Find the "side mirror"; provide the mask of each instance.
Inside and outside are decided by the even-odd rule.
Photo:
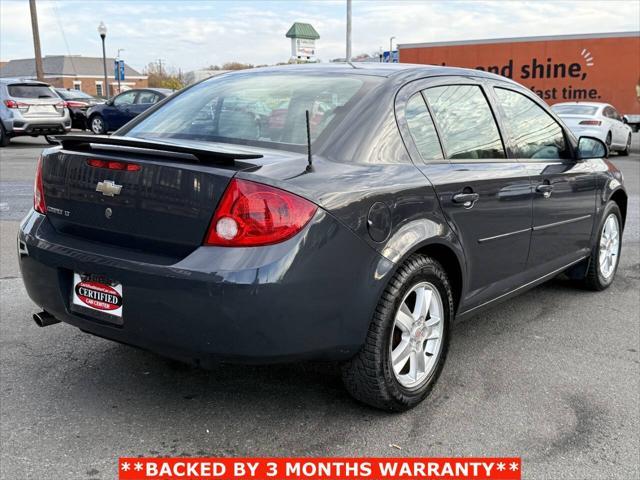
[[[594,137],[584,136],[579,138],[578,145],[578,160],[597,158],[607,158],[609,155],[609,150],[605,143]]]
[[[108,106],[112,106],[114,102],[113,103],[113,99],[110,99],[108,100],[104,103]]]
[[[627,117],[622,117],[622,121],[624,124],[628,124],[628,120]]]

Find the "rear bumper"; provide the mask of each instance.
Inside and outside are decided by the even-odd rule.
[[[73,128],[83,129],[87,129],[87,112],[80,109],[74,109],[70,111],[71,120]]]
[[[53,116],[37,118],[28,117],[24,116],[8,118],[3,121],[4,126],[7,133],[12,136],[29,135],[37,135],[64,134],[72,129],[70,114],[66,112],[64,116],[57,117]]]
[[[248,249],[200,247],[178,263],[57,233],[46,217],[32,211],[22,222],[18,240],[22,245],[19,263],[28,294],[35,303],[61,320],[95,335],[157,352],[166,356],[203,365],[219,361],[266,363],[302,358],[340,360],[354,355],[363,343],[375,306],[392,265],[327,213],[319,211],[309,225],[295,237],[278,245]],[[90,317],[71,312],[69,308],[73,272],[102,274],[123,284],[123,326],[115,326]]]

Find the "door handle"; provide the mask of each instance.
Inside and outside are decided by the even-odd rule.
[[[553,185],[552,185],[548,183],[544,183],[536,186],[536,192],[541,193],[542,193],[544,198],[548,198],[550,197],[553,190]]]
[[[480,197],[478,193],[459,193],[454,195],[452,199],[454,203],[461,204],[466,208],[472,208],[475,203]]]

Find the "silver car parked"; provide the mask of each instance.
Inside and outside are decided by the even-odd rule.
[[[57,143],[47,135],[64,134],[71,130],[71,118],[65,102],[50,85],[33,80],[14,78],[0,78],[0,146],[6,146],[13,137],[26,135],[31,136],[44,135],[49,143]]]

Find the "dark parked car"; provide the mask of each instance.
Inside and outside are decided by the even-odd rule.
[[[402,410],[416,405],[428,394],[443,367],[454,318],[465,318],[564,272],[591,290],[604,290],[614,281],[628,201],[620,171],[606,159],[606,146],[598,139],[576,138],[535,94],[507,78],[474,70],[404,65],[328,65],[269,68],[223,75],[192,86],[138,117],[112,136],[62,136],[62,146],[45,150],[38,164],[34,208],[22,223],[18,240],[21,272],[29,295],[44,311],[34,317],[39,326],[63,321],[89,333],[201,365],[217,362],[270,362],[312,359],[341,360],[345,386],[356,398],[383,409]]]
[[[85,130],[88,128],[87,116],[87,112],[92,106],[104,103],[104,100],[99,99],[92,96],[79,90],[73,89],[56,88],[55,90],[62,99],[65,100],[71,116],[72,124],[73,128]]]
[[[155,88],[147,88],[145,89],[134,89],[128,90],[120,94],[101,104],[92,107],[87,113],[89,121],[89,127],[92,132],[96,134],[104,134],[118,129],[144,111],[165,98],[170,95],[173,91],[169,89]]]

